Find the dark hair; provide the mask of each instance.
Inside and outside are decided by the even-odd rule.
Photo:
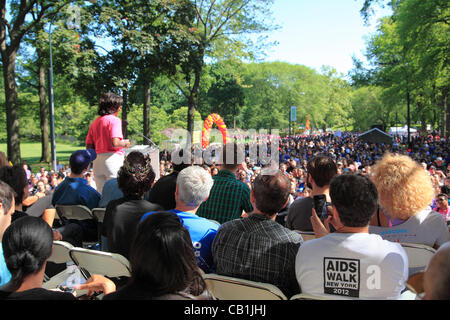
[[[188,293],[195,295],[199,295],[206,289],[206,285],[200,273],[197,265],[191,238],[188,231],[183,225],[178,216],[172,212],[159,212],[150,215],[139,224],[130,251],[131,277],[131,283],[147,291],[150,290],[152,297],[158,297],[167,294],[177,293],[188,288]]]
[[[12,276],[10,281],[11,287],[9,290],[14,291],[19,288],[26,276],[33,274],[39,271],[44,267],[44,262],[51,256],[53,241],[53,235],[52,230],[48,224],[42,219],[38,217],[27,216],[14,221],[5,231],[2,239],[2,243],[6,264]]]
[[[348,227],[363,227],[368,225],[378,206],[378,193],[374,183],[365,175],[348,173],[337,176],[333,178],[330,184],[330,196],[333,204],[337,209],[341,222]]]
[[[100,96],[98,111],[98,115],[102,116],[106,115],[113,114],[118,111],[119,107],[121,107],[123,103],[123,101],[122,97],[116,94],[111,92],[107,92],[107,93],[102,94],[101,98]]]
[[[436,196],[439,197],[443,197],[448,200],[448,195],[445,193],[440,193]]]
[[[192,165],[192,156],[188,151],[189,157],[189,159],[187,163],[184,161],[185,160],[184,157],[184,149],[177,149],[179,148],[172,150],[171,156],[173,171],[176,172],[180,172],[184,169]],[[174,155],[175,155],[180,159],[184,159],[180,163],[178,161],[174,161]]]
[[[2,181],[0,181],[0,203],[2,204],[4,211],[5,216],[8,213],[11,208],[12,204],[12,199],[15,197],[15,193],[13,189],[6,183]]]
[[[232,171],[236,170],[241,162],[244,162],[245,157],[242,160],[240,156],[245,155],[244,151],[244,147],[242,144],[238,144],[233,142],[232,143],[228,143],[223,145],[221,149],[222,153],[222,168]]]
[[[253,190],[255,198],[255,205],[259,211],[267,215],[272,216],[280,211],[285,205],[290,193],[290,179],[280,171],[278,169],[277,172],[273,174],[261,174],[256,177],[253,184]]]
[[[319,155],[311,159],[307,164],[307,173],[311,176],[315,183],[319,187],[323,187],[329,184],[333,177],[337,175],[337,168],[336,164],[331,157],[323,156]]]
[[[25,193],[24,189],[28,186],[28,182],[27,178],[26,173],[22,166],[18,165],[14,165],[13,167],[0,167],[0,180],[6,183],[14,190],[15,194],[15,202],[17,206],[23,202]]]
[[[138,151],[133,151],[125,158],[123,166],[119,169],[117,178],[118,186],[125,196],[129,196],[142,197],[147,191],[151,189],[151,186],[155,178],[155,174],[151,165],[151,160],[149,155],[145,155]]]

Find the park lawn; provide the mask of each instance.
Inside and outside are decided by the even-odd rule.
[[[32,167],[32,172],[38,172],[41,165],[47,168],[45,169],[50,169],[51,164],[47,163],[43,163],[39,162],[41,155],[41,142],[22,142],[21,145],[21,155],[22,161],[26,160],[28,164]],[[84,149],[84,147],[62,142],[56,142],[56,159],[59,163],[64,164],[68,164],[70,156],[73,152],[77,150]],[[6,143],[0,143],[0,150],[6,153],[7,149]]]

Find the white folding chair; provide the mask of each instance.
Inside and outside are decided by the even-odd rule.
[[[436,250],[429,246],[421,244],[405,243],[400,243],[407,254],[408,258],[409,266],[409,277],[417,273],[425,270],[428,264],[432,257],[436,252]]]
[[[66,263],[66,268],[62,271],[58,273],[50,278],[46,275],[44,275],[44,280],[43,287],[48,289],[52,289],[57,288],[57,286],[66,281],[70,274],[67,267],[73,263],[73,262],[69,254],[70,250],[74,248],[70,243],[63,241],[53,241],[53,248],[51,256],[49,257],[48,262],[52,262],[56,264],[61,264]]]
[[[63,263],[72,262],[72,260],[69,253],[72,248],[73,250],[74,246],[73,245],[67,242],[63,241],[53,241],[53,249],[52,254],[48,260],[48,261],[53,262],[58,264]]]
[[[103,223],[103,221],[105,214],[106,208],[95,208],[91,210],[94,217],[99,223]]]
[[[55,208],[59,217],[63,217],[67,219],[80,220],[93,219],[94,217],[91,210],[87,207],[83,205],[61,205],[57,204],[56,203]]]
[[[304,231],[296,230],[292,230],[298,233],[302,236],[303,240],[306,241],[310,240],[315,239],[315,235],[314,232]]]
[[[83,205],[62,205],[56,204],[55,207],[57,213],[60,218],[64,217],[65,219],[80,220],[87,220],[89,219],[97,221],[94,216],[91,210],[87,207]],[[99,244],[99,240],[95,241],[83,241],[83,247],[87,248],[91,246]]]
[[[203,277],[209,289],[217,299],[222,300],[287,300],[287,298],[279,288],[274,285],[266,283],[258,282],[215,274],[205,274]]]
[[[321,296],[314,295],[302,293],[298,294],[297,294],[291,297],[289,300],[334,300],[333,298]]]
[[[80,269],[87,279],[93,274],[99,274],[111,278],[131,277],[131,268],[128,259],[119,254],[75,247],[70,250],[70,256],[73,261]]]

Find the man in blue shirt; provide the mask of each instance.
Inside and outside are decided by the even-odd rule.
[[[2,181],[0,181],[0,239],[2,239],[4,231],[6,230],[11,223],[11,217],[15,210],[15,206],[14,191],[9,185]],[[0,242],[0,286],[2,286],[11,280],[11,275],[6,265],[3,254],[3,248]]]
[[[176,185],[175,194],[176,208],[168,211],[176,213],[181,219],[183,224],[189,232],[191,237],[198,266],[206,273],[213,273],[213,262],[211,252],[212,243],[216,235],[219,224],[202,217],[197,216],[196,212],[201,203],[208,197],[213,183],[212,177],[206,170],[199,166],[191,166],[182,170],[178,175]],[[142,217],[141,221],[143,220],[154,212],[148,212]]]
[[[86,150],[78,150],[72,154],[69,161],[71,172],[56,188],[53,194],[52,200],[52,204],[69,205],[84,205],[90,209],[97,208],[101,197],[100,193],[90,186],[84,176],[88,169],[92,161],[96,159],[96,152],[91,148]],[[63,221],[65,225],[60,231],[64,238],[75,236],[74,242],[70,241],[73,244],[80,245],[77,233],[82,232],[81,238],[86,241],[90,241],[97,240],[98,236],[97,223],[92,219],[86,220],[71,220]]]

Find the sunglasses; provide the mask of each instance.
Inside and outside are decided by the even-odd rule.
[[[442,202],[443,202],[447,199],[440,198],[435,201]]]

